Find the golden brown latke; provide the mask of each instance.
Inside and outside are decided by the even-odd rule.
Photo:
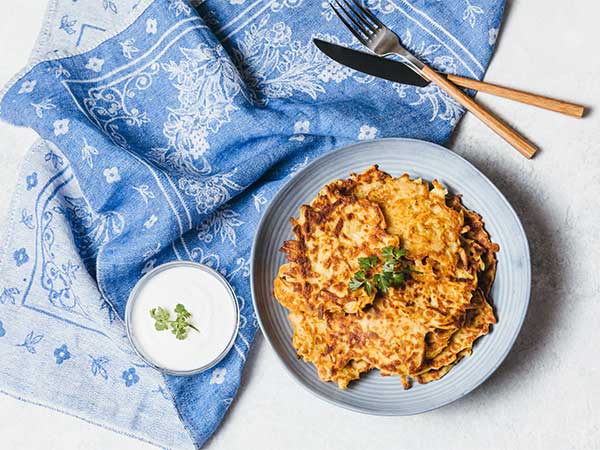
[[[389,245],[398,246],[398,238],[385,231],[386,223],[380,208],[375,204],[365,199],[358,199],[352,196],[340,196],[331,192],[326,187],[311,204],[302,206],[298,220],[292,219],[293,231],[297,239],[285,242],[282,248],[289,262],[281,267],[274,287],[275,295],[283,305],[292,311],[298,311],[321,314],[325,311],[356,313],[372,302],[375,295],[368,295],[362,290],[350,293],[347,286],[348,281],[355,272],[359,270],[357,259],[371,255],[375,249]]]
[[[395,179],[374,166],[360,174],[328,184],[309,205],[302,206],[298,219],[291,219],[295,239],[285,242],[282,248],[289,262],[281,266],[274,284],[274,294],[278,301],[290,311],[289,319],[294,329],[293,344],[299,356],[315,365],[322,380],[335,382],[343,389],[363,372],[376,368],[384,375],[399,375],[404,388],[410,387],[410,378],[424,383],[441,378],[465,355],[470,354],[475,340],[489,331],[489,326],[497,321],[487,300],[495,272],[498,246],[490,241],[480,216],[464,207],[459,196],[449,197],[447,191],[435,180],[431,186],[419,179],[411,181],[407,174]],[[390,288],[387,293],[367,294],[363,288],[352,292],[347,283],[359,269],[357,258],[375,255],[381,257],[381,249],[388,246],[401,246],[407,250],[407,258],[416,271],[402,286]]]

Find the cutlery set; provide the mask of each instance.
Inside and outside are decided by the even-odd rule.
[[[313,40],[316,46],[326,55],[337,62],[355,70],[390,81],[422,87],[434,83],[472,113],[525,157],[532,158],[537,151],[537,147],[507,124],[495,116],[462,91],[458,86],[502,97],[579,118],[583,116],[585,108],[580,105],[480,81],[451,74],[443,74],[437,72],[420,60],[403,46],[398,36],[388,28],[370,11],[355,0],[333,0],[330,6],[338,17],[349,30],[371,53],[362,52],[318,39]],[[401,61],[390,59],[391,54],[399,56]]]

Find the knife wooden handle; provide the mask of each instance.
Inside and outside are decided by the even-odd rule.
[[[427,78],[436,84],[478,118],[524,156],[531,159],[538,149],[534,145],[505,123],[501,121],[463,92],[445,76],[436,72],[428,66],[423,66],[422,72]]]
[[[476,80],[449,74],[447,78],[455,84],[459,86],[487,93],[519,102],[535,106],[575,117],[581,118],[585,111],[585,107],[581,105],[555,99],[526,92]]]

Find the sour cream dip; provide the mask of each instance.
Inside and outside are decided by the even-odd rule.
[[[131,292],[126,309],[126,323],[128,336],[138,354],[150,365],[167,373],[175,375],[193,375],[213,367],[226,355],[233,345],[237,333],[239,321],[239,309],[233,290],[223,276],[208,266],[192,262],[182,262],[178,261],[164,264],[155,268],[142,277]],[[189,328],[185,339],[179,341],[170,329],[159,331],[155,329],[155,319],[151,317],[150,312],[153,308],[161,307],[169,310],[171,321],[176,319],[175,306],[181,303],[191,315],[187,320],[200,331]]]

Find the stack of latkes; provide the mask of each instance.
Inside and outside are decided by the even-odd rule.
[[[396,179],[374,166],[363,173],[327,184],[310,204],[302,206],[297,219],[291,219],[295,239],[285,242],[282,248],[289,262],[281,266],[274,284],[275,298],[290,311],[289,318],[294,330],[293,344],[299,356],[315,365],[322,381],[335,381],[343,390],[362,373],[376,368],[385,376],[398,375],[406,389],[414,379],[423,384],[441,378],[464,356],[471,353],[475,340],[487,333],[496,320],[488,298],[495,274],[497,245],[491,242],[480,215],[463,207],[459,195],[452,196],[435,180],[431,186],[420,179],[411,180],[407,174]],[[410,275],[402,282],[385,289],[351,289],[349,283],[361,270],[359,258],[370,258],[375,262],[371,272],[376,273],[384,263],[382,252],[385,247],[402,249],[404,261],[410,266]]]

